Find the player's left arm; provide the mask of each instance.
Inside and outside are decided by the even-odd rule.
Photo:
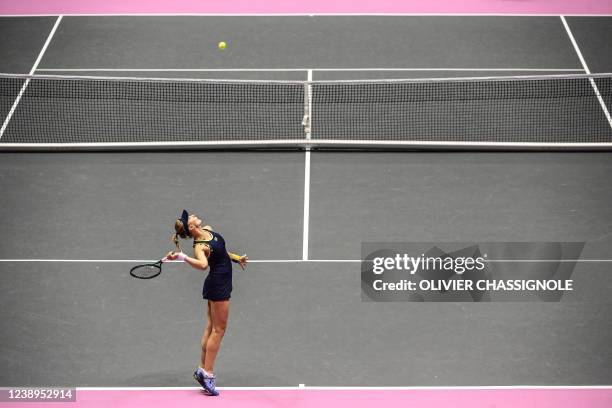
[[[242,269],[244,269],[244,268],[248,262],[248,257],[246,254],[242,256],[229,251],[227,252],[232,262],[239,264]],[[212,226],[208,225],[207,225],[202,228],[210,231],[214,231],[213,230]]]
[[[232,262],[237,263],[239,264],[242,269],[244,269],[244,268],[248,262],[248,257],[246,254],[241,256],[232,252],[228,251],[228,254]]]

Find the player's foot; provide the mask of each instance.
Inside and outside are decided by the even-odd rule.
[[[215,377],[209,377],[198,371],[195,371],[193,376],[196,381],[201,385],[204,391],[207,395],[214,396],[218,396],[219,392],[216,390],[215,381]]]

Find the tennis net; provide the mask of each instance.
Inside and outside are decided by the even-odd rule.
[[[612,74],[514,77],[428,79],[365,81],[255,81],[51,76],[0,74],[0,117],[4,118],[0,132],[0,150],[142,149],[201,148],[257,148],[276,147],[299,148],[464,148],[555,149],[612,148],[612,121],[609,108],[612,104]]]

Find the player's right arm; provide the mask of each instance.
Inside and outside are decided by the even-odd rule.
[[[194,247],[194,257],[190,257],[185,254],[181,252],[171,252],[167,254],[165,259],[172,261],[177,259],[183,261],[187,263],[196,269],[202,270],[206,270],[209,266],[207,258],[209,254],[209,249],[207,245],[201,244],[196,244]]]
[[[204,244],[196,244],[194,247],[194,258],[191,258],[191,261],[185,259],[190,265],[197,269],[206,270],[209,266],[207,258],[210,253],[210,250],[208,246]]]

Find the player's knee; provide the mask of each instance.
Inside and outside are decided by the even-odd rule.
[[[215,325],[212,330],[213,332],[214,333],[219,336],[223,336],[226,330],[226,324],[218,324],[220,325]]]

